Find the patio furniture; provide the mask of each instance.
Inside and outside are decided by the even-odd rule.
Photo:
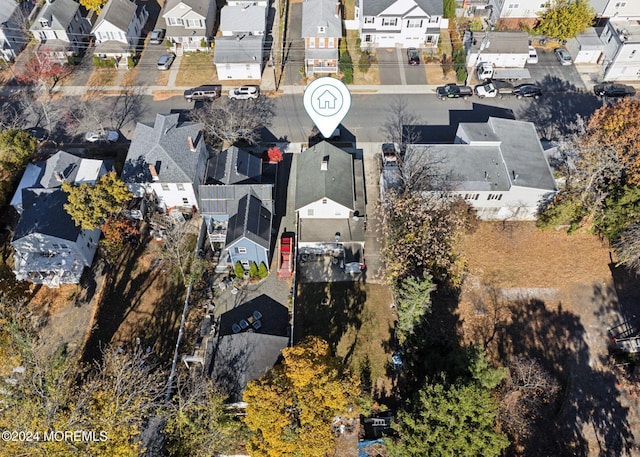
[[[244,330],[248,328],[249,327],[249,323],[246,320],[242,319],[239,323],[240,327]]]
[[[262,325],[260,320],[255,320],[252,325],[255,330],[256,330],[260,329]]]
[[[261,311],[255,310],[252,315],[255,320],[258,320],[262,318],[264,316],[259,312]]]
[[[242,330],[240,326],[236,323],[232,324],[232,330],[234,333],[238,333]]]

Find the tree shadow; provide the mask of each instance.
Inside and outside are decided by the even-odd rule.
[[[518,119],[532,122],[536,125],[540,137],[545,139],[554,140],[573,133],[573,126],[579,117],[588,118],[597,109],[602,106],[602,102],[592,94],[580,90],[570,83],[557,77],[547,76],[540,82],[545,92],[539,100],[532,100],[518,111]]]
[[[523,444],[525,448],[524,455],[544,455],[565,456],[586,455],[590,453],[590,443],[598,442],[600,456],[612,456],[629,455],[633,441],[633,434],[629,423],[627,409],[621,405],[617,378],[610,370],[598,368],[607,363],[606,355],[594,353],[589,346],[596,344],[578,315],[565,310],[561,301],[555,305],[536,299],[518,299],[509,303],[510,321],[499,329],[495,343],[500,359],[506,362],[516,355],[535,359],[559,381],[563,387],[561,398],[554,408],[548,409],[548,417],[540,417],[535,423],[530,435]]]

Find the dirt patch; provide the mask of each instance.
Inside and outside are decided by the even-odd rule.
[[[308,283],[299,285],[296,308],[296,341],[312,334],[326,339],[338,356],[342,357],[354,373],[360,374],[363,383],[371,386],[374,395],[377,399],[389,396],[391,391],[390,366],[390,357],[393,351],[391,342],[394,318],[391,307],[392,299],[389,289],[385,286],[355,282],[337,282],[333,283]]]
[[[163,91],[154,91],[153,94],[153,100],[155,101],[159,101],[166,100],[178,95],[182,95],[184,93],[181,91],[170,90],[167,90]]]
[[[118,70],[112,69],[95,69],[90,76],[86,84],[87,87],[96,86],[112,86],[115,82],[118,75]]]
[[[568,235],[559,231],[540,231],[531,223],[481,223],[475,233],[465,237],[464,246],[468,269],[457,310],[462,341],[482,344],[497,363],[507,364],[515,355],[537,359],[563,386],[562,394],[555,404],[549,405],[529,438],[515,455],[637,455],[632,432],[640,423],[640,403],[621,387],[619,375],[614,371],[608,348],[607,330],[622,318],[618,294],[622,290],[612,273],[612,261],[608,248],[595,237],[587,234]]]
[[[209,84],[213,81],[217,80],[217,73],[213,64],[213,53],[205,52],[197,52],[193,53],[185,53],[181,59],[180,66],[176,79],[175,86],[186,86],[191,85],[195,86]]]

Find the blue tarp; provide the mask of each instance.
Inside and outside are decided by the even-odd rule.
[[[358,445],[358,457],[371,457],[370,455],[365,452],[365,448],[374,444],[382,444],[384,443],[382,439],[378,439],[376,440],[368,440],[360,441]]]

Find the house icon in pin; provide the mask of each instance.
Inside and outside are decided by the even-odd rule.
[[[330,92],[329,90],[325,90],[317,99],[318,103],[318,109],[327,109],[331,110],[335,109],[337,97]]]

